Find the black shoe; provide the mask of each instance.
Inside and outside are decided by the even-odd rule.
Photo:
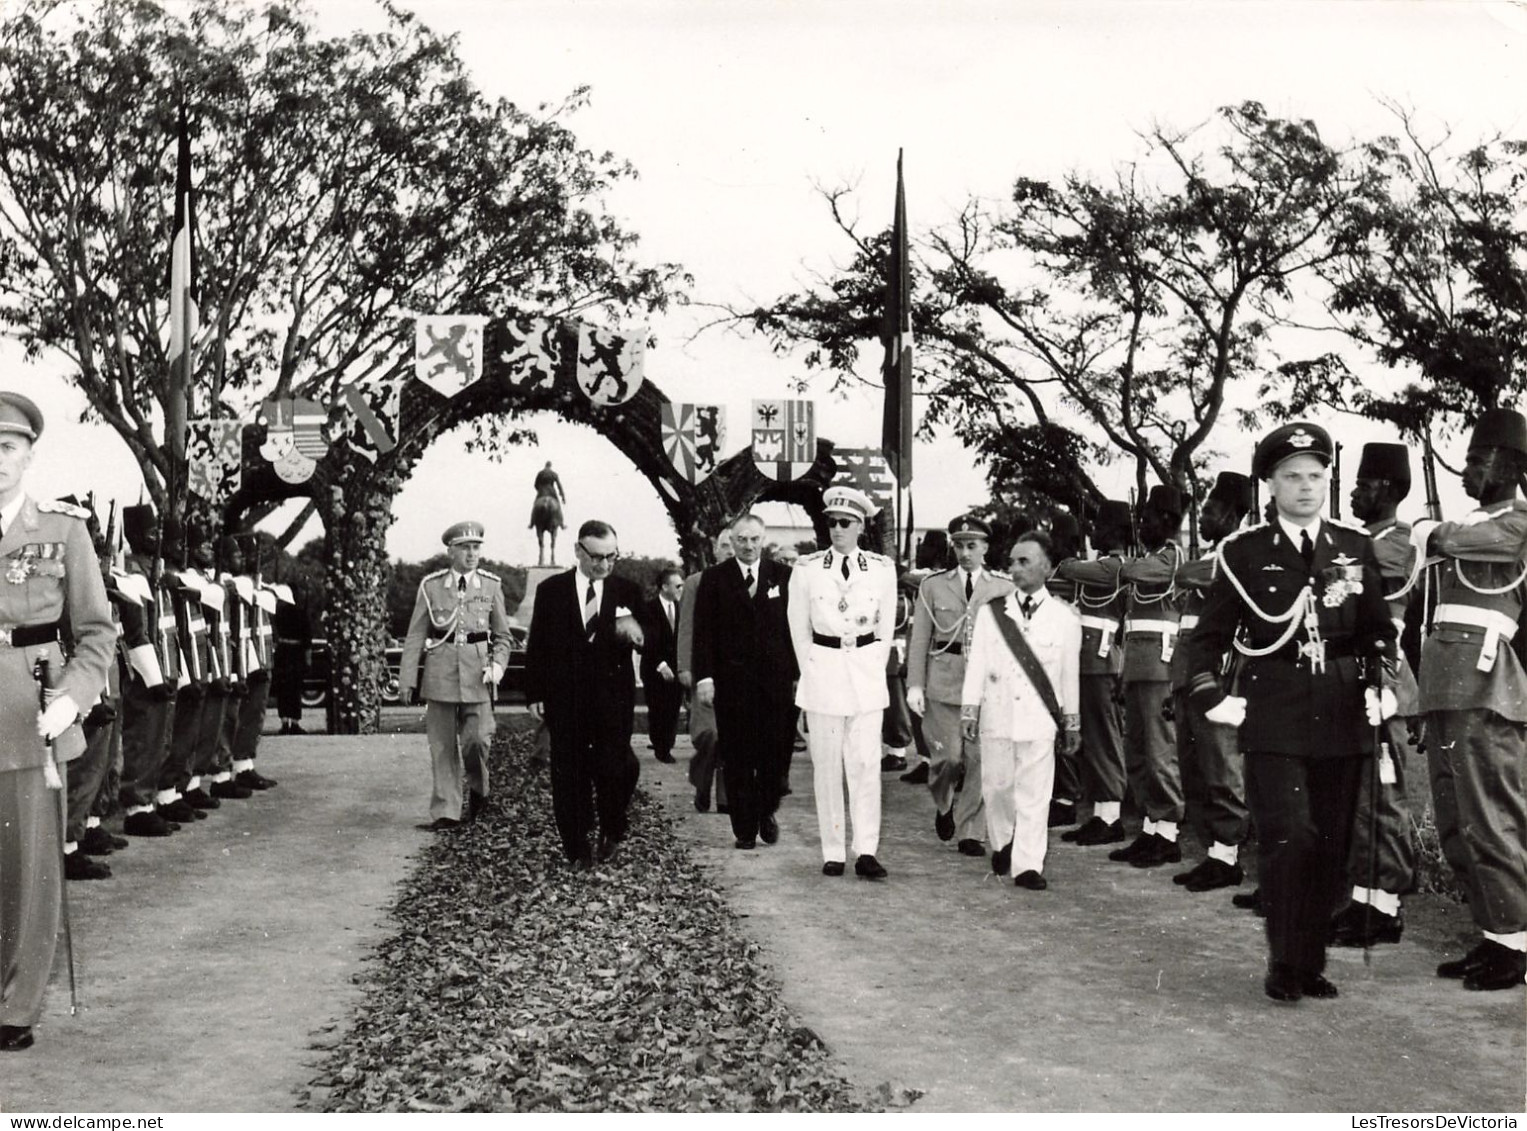
[[[1332,919],[1329,945],[1340,947],[1367,947],[1380,943],[1397,943],[1403,934],[1403,921],[1399,915],[1391,916],[1369,905],[1354,902]]]
[[[1240,885],[1244,880],[1244,871],[1239,864],[1232,865],[1212,857],[1207,857],[1188,872],[1173,875],[1173,881],[1185,887],[1187,891],[1196,893]]]
[[[284,730],[283,733],[294,735],[304,735],[308,733],[299,723],[294,722],[290,724],[289,729]]]
[[[1078,846],[1094,846],[1121,842],[1126,838],[1122,820],[1108,822],[1098,817],[1094,817],[1072,833],[1062,835],[1063,840],[1069,839]]]
[[[120,846],[115,843],[119,838],[114,838],[103,826],[94,826],[87,829],[78,842],[78,851],[93,856],[104,856],[112,854],[118,847],[124,847],[128,844],[124,839]]]
[[[779,828],[775,817],[771,814],[765,814],[759,818],[759,837],[765,844],[770,845],[777,843],[779,836]]]
[[[34,1039],[31,1027],[27,1026],[20,1026],[0,1025],[0,1051],[20,1051],[33,1046]]]
[[[130,814],[125,817],[123,825],[124,831],[128,836],[149,837],[168,837],[172,832],[165,820],[157,811],[150,810]]]
[[[253,791],[263,791],[274,787],[278,784],[275,780],[263,776],[253,769],[248,769],[238,773],[233,780],[238,784]]]
[[[907,770],[908,766],[905,757],[899,755],[887,754],[881,758],[881,772],[901,772]]]
[[[1143,852],[1149,847],[1154,835],[1141,832],[1127,847],[1112,851],[1107,855],[1110,860],[1120,862],[1130,862]]]
[[[845,869],[845,863],[842,861],[831,860],[824,862],[822,869],[822,874],[826,876],[843,876]]]
[[[485,795],[472,789],[468,794],[465,819],[466,823],[474,823],[487,808],[487,799]]]
[[[985,857],[986,853],[982,843],[973,839],[961,839],[958,843],[957,848],[960,854],[972,857]]]
[[[1076,805],[1072,802],[1052,800],[1049,807],[1048,828],[1071,826],[1076,824]]]
[[[1005,875],[1009,870],[1010,866],[1013,843],[1009,842],[1005,847],[994,852],[991,857],[991,866],[994,874]]]
[[[654,755],[657,761],[666,764],[672,764],[677,761],[670,751],[654,751]]]
[[[921,760],[915,767],[900,776],[899,780],[905,783],[923,785],[927,784],[929,780],[929,763]]]
[[[165,820],[185,824],[201,819],[205,819],[205,814],[195,809],[181,798],[169,804],[158,806],[158,811]]]
[[[1438,977],[1450,979],[1463,979],[1484,963],[1484,956],[1489,940],[1483,940],[1462,958],[1443,962],[1437,966],[1436,973]]]
[[[1048,886],[1047,880],[1040,872],[1033,870],[1026,870],[1014,878],[1014,886],[1036,891],[1046,890]]]
[[[716,804],[715,812],[719,815],[729,815],[731,811],[729,805],[720,803]]]
[[[955,821],[953,817],[951,805],[950,811],[938,812],[935,819],[935,830],[939,839],[946,842],[953,838],[955,831]]]
[[[734,848],[740,850],[754,850],[757,846],[757,838],[749,837],[747,838],[739,838],[734,841]]]
[[[611,836],[600,836],[597,854],[598,861],[602,863],[610,861],[616,854],[619,842],[618,838]]]
[[[855,872],[859,877],[872,880],[885,878],[888,874],[885,868],[878,862],[874,856],[865,854],[858,857],[855,866]]]
[[[1132,866],[1138,868],[1154,867],[1169,863],[1179,863],[1182,859],[1180,845],[1175,841],[1170,841],[1158,834],[1151,834],[1152,843],[1144,848],[1129,861]]]
[[[1260,894],[1260,888],[1256,888],[1248,893],[1237,893],[1232,896],[1232,905],[1237,908],[1254,911],[1259,915],[1264,914]]]
[[[460,827],[461,822],[455,819],[444,817],[439,817],[427,824],[416,825],[415,827],[423,831],[440,832]]]
[[[245,800],[252,796],[253,791],[231,778],[224,781],[212,783],[211,790],[213,798]]]
[[[212,787],[215,795],[210,796],[199,787],[186,791],[182,796],[182,800],[188,805],[195,809],[202,810],[214,810],[220,808],[220,802],[217,798],[217,787],[220,783],[213,782]]]
[[[1494,991],[1515,988],[1520,991],[1527,976],[1527,952],[1514,950],[1492,940],[1486,940],[1481,946],[1481,962],[1465,975],[1463,982],[1464,988],[1471,991]]]
[[[1314,999],[1323,1000],[1333,999],[1339,996],[1338,988],[1321,974],[1306,974],[1301,985],[1303,996]]]
[[[105,863],[95,860],[79,851],[75,851],[64,855],[64,875],[67,880],[99,880],[111,878],[112,874],[110,867]]]
[[[1303,996],[1306,977],[1296,970],[1281,963],[1274,963],[1264,981],[1264,989],[1267,996],[1277,1001],[1291,1003],[1298,1002]]]

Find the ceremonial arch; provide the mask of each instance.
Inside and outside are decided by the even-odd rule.
[[[310,496],[325,529],[325,631],[331,654],[330,725],[334,733],[357,734],[373,731],[378,716],[386,617],[387,534],[394,517],[394,503],[424,452],[440,437],[465,424],[483,424],[488,444],[512,442],[516,423],[543,412],[590,427],[615,446],[658,493],[678,534],[684,567],[692,569],[708,563],[712,536],[734,515],[759,500],[796,502],[819,521],[821,491],[834,473],[831,441],[817,440],[816,461],[805,475],[784,483],[758,471],[748,446],[720,462],[713,473],[696,485],[677,470],[664,450],[662,416],[669,399],[652,380],[645,380],[630,399],[615,405],[597,405],[578,385],[574,372],[576,348],[562,351],[557,372],[537,381],[522,380],[505,360],[513,354],[513,329],[497,318],[484,326],[482,376],[454,395],[444,396],[420,381],[406,381],[401,387],[396,442],[373,459],[360,459],[347,445],[333,444],[305,483],[289,484],[247,449],[259,444],[258,432],[245,438],[244,482],[223,510],[229,529],[253,508],[286,498]]]

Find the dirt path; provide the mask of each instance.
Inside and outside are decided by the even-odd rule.
[[[408,857],[432,835],[413,828],[425,815],[429,771],[421,736],[265,740],[259,768],[281,784],[246,801],[227,801],[206,820],[163,841],[133,840],[129,849],[110,857],[113,880],[70,884],[82,1009],[71,1018],[61,951],[36,1047],[0,1063],[0,1109],[11,1111],[256,1112],[293,1110],[326,1027],[346,1021],[355,992],[349,981],[365,951],[384,933],[383,913],[408,865]]]
[[[683,765],[659,765],[643,751],[642,783],[664,802],[761,944],[792,1005],[833,1049],[856,1084],[923,1090],[915,1111],[1522,1111],[1527,1090],[1523,1064],[1527,992],[1473,994],[1433,977],[1434,964],[1470,944],[1467,914],[1435,896],[1408,900],[1405,939],[1377,949],[1370,969],[1359,951],[1333,951],[1328,974],[1341,990],[1340,1000],[1280,1007],[1261,993],[1265,946],[1260,919],[1231,907],[1226,891],[1191,896],[1170,882],[1171,868],[1142,871],[1106,861],[1106,849],[1077,849],[1052,837],[1046,893],[1020,892],[935,838],[929,792],[884,775],[881,859],[892,873],[884,884],[821,877],[809,760],[797,754],[777,846],[736,852],[726,817],[695,813]]]

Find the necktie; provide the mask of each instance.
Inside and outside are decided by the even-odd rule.
[[[663,604],[667,621],[671,630],[675,629],[675,615],[673,603],[665,600]]]
[[[748,593],[750,597],[754,596],[756,592],[756,583],[754,575],[751,569],[747,569],[745,576],[745,581]]]
[[[970,601],[973,595],[973,579],[971,574],[967,572],[965,576],[965,584],[964,591],[967,602]]]
[[[458,578],[458,595],[465,595],[467,584],[466,577],[463,575]]]
[[[1314,555],[1314,547],[1307,528],[1301,531],[1301,541],[1300,552],[1307,568],[1312,566]]]
[[[598,612],[598,605],[595,587],[591,580],[587,587],[586,592],[583,613],[585,627],[590,626]]]
[[[842,574],[845,580],[850,580],[850,571],[847,557],[845,556],[842,561]]]
[[[1025,596],[1021,604],[1021,608],[1023,616],[1027,621],[1031,616],[1035,606],[1035,602],[1032,596]]]

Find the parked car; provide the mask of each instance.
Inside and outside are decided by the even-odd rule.
[[[326,639],[315,639],[311,646],[303,696],[304,707],[321,708],[327,701],[329,685],[330,657]],[[498,699],[505,700],[519,696],[523,689],[528,629],[517,624],[510,624],[511,646],[505,674],[498,687]],[[389,644],[385,651],[386,671],[382,681],[381,696],[384,705],[398,705],[406,701],[399,676],[403,648],[398,644]]]

